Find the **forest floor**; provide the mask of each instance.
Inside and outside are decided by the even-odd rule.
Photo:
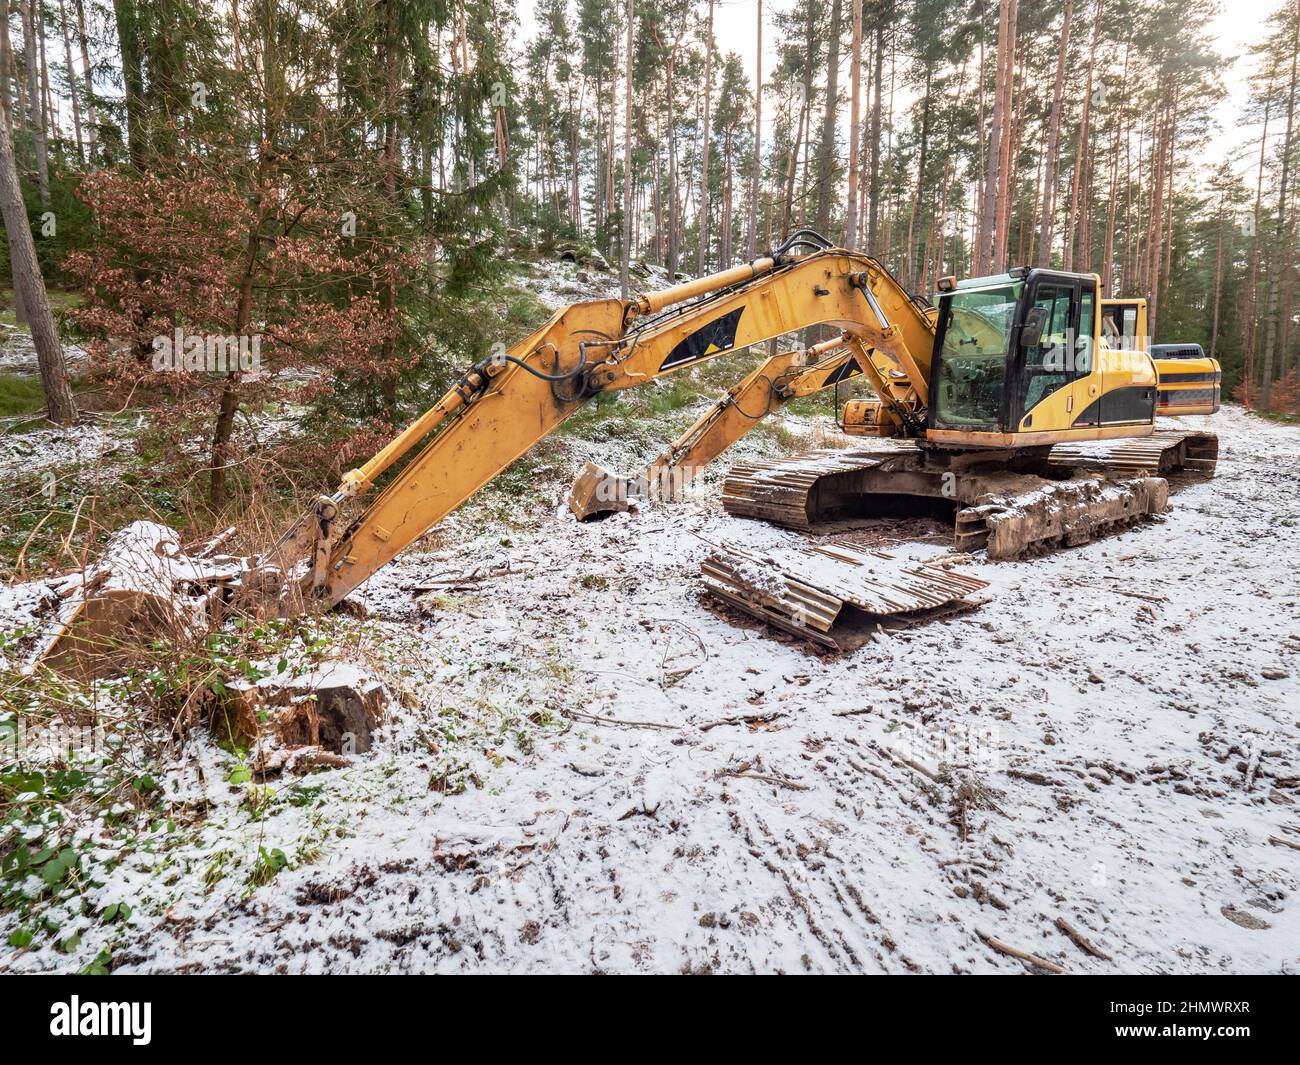
[[[323,642],[288,636],[271,660],[337,660],[379,676],[391,699],[376,747],[344,767],[259,785],[234,753],[197,728],[164,764],[103,750],[80,771],[128,779],[139,796],[81,812],[73,830],[49,816],[58,763],[9,804],[7,827],[34,847],[74,848],[77,874],[44,890],[38,875],[19,883],[28,900],[0,911],[0,970],[157,972],[608,971],[1016,972],[1042,969],[989,945],[998,942],[1070,972],[1300,972],[1300,432],[1267,422],[1234,408],[1181,424],[1218,431],[1222,448],[1218,477],[1177,491],[1163,520],[1041,559],[962,566],[991,584],[977,610],[880,637],[851,654],[828,655],[711,605],[702,595],[698,568],[711,540],[763,548],[801,540],[800,535],[723,514],[717,491],[727,456],[680,503],[579,526],[559,503],[564,485],[586,457],[628,472],[666,438],[650,430],[688,420],[703,400],[668,403],[663,391],[614,421],[595,419],[516,467],[356,593],[368,616],[330,618]],[[805,413],[742,442],[739,454],[769,454],[828,442],[827,421]],[[475,566],[510,561],[504,575],[474,579]],[[919,548],[945,551],[937,529]]]

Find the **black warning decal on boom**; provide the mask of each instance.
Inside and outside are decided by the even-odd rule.
[[[844,380],[863,373],[855,358],[850,358],[846,363],[839,367],[828,376],[825,383],[826,387],[837,384]]]
[[[702,326],[676,345],[661,364],[660,370],[666,370],[678,365],[697,360],[719,352],[730,350],[734,346],[738,324],[744,310],[743,305]]]

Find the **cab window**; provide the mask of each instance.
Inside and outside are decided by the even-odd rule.
[[[1080,312],[1075,350],[1074,374],[1076,378],[1091,373],[1092,354],[1094,349],[1095,315],[1095,292],[1089,288],[1082,291],[1080,303]]]
[[[989,288],[963,289],[940,296],[938,371],[931,398],[936,425],[976,429],[992,429],[998,427],[1002,415],[1003,389],[1016,309],[1023,289],[1023,281]]]
[[[1069,383],[1074,377],[1073,345],[1076,335],[1078,292],[1074,285],[1046,283],[1038,285],[1033,306],[1045,312],[1045,323],[1039,344],[1025,350],[1025,393],[1022,413],[1027,414],[1048,395]]]
[[[1131,304],[1113,304],[1102,306],[1103,334],[1106,338],[1110,347],[1126,350],[1138,350],[1137,323],[1138,308]]]

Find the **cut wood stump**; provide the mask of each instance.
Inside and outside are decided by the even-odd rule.
[[[352,666],[336,662],[299,677],[269,677],[255,683],[240,682],[228,686],[224,706],[214,715],[213,724],[220,737],[261,753],[268,768],[273,763],[264,756],[281,748],[311,747],[335,754],[365,753],[372,748],[374,733],[383,723],[389,696],[381,681]]]

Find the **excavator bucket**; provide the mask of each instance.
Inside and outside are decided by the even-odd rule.
[[[589,460],[570,487],[565,499],[566,504],[579,521],[587,521],[635,509],[638,498],[633,484],[629,479],[613,473]]]

